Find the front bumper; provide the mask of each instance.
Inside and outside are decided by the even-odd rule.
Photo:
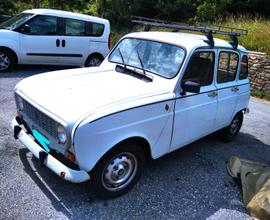
[[[19,139],[21,143],[23,143],[33,154],[37,159],[42,159],[43,164],[45,165],[51,170],[59,176],[64,179],[71,182],[75,183],[79,183],[84,182],[90,179],[90,178],[89,174],[85,171],[81,170],[76,170],[72,169],[65,165],[54,157],[43,150],[43,148],[38,145],[22,128],[17,121],[16,118],[14,118],[11,125],[14,132],[14,137]],[[41,154],[43,158],[39,158]]]

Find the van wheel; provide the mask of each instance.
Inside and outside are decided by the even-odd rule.
[[[223,141],[227,142],[231,141],[237,136],[242,125],[243,119],[243,112],[240,112],[236,114],[232,120],[232,121],[229,126],[221,130],[221,136],[223,140]]]
[[[94,190],[94,192],[99,198],[106,199],[113,198],[121,195],[129,191],[136,183],[141,175],[145,159],[145,156],[142,148],[136,143],[131,142],[129,143],[124,143],[114,148],[110,151],[99,161],[95,167],[91,172],[90,175]]]
[[[12,69],[15,65],[15,60],[16,60],[14,56],[9,50],[5,49],[0,49],[0,72],[4,72]]]
[[[85,63],[85,67],[88,67],[99,66],[103,60],[103,57],[100,55],[96,54],[94,55],[90,55],[87,59]]]

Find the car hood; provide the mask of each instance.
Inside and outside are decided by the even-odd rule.
[[[117,72],[112,69],[109,69],[101,71],[100,68],[79,68],[81,69],[76,69],[57,71],[30,77],[21,81],[15,88],[16,92],[23,95],[28,101],[33,102],[42,109],[67,122],[74,123],[83,117],[101,110],[108,109],[108,114],[112,113],[109,109],[117,105],[121,104],[122,107],[129,108],[130,104],[136,100],[137,106],[140,102],[140,100],[148,97],[155,96],[169,92],[165,84],[160,81],[159,77],[155,77],[152,82],[147,82],[129,75]]]

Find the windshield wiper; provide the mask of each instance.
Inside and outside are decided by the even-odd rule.
[[[146,73],[145,72],[143,63],[138,51],[138,47],[136,50],[136,51],[138,58],[140,62],[141,68],[145,76],[146,76]]]
[[[137,52],[141,65],[144,75],[141,74],[134,70],[127,68],[127,66],[124,60],[123,54],[122,53],[119,47],[118,49],[122,62],[122,64],[125,66],[123,67],[119,65],[116,65],[115,71],[116,70],[118,72],[128,74],[132,76],[137,78],[147,80],[145,81],[152,82],[153,80],[153,79],[149,77],[145,74],[145,71],[143,67],[143,64],[140,57],[139,56],[138,52]]]
[[[132,69],[127,68],[119,65],[116,65],[115,70],[118,72],[130,75],[139,79],[142,79],[148,82],[152,82],[153,80],[152,78],[146,75],[144,75]]]
[[[126,65],[124,60],[123,55],[119,47],[118,50],[123,64],[126,69]]]

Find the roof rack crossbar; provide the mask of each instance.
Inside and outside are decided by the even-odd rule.
[[[207,38],[206,43],[213,48],[214,44],[213,34],[217,34],[226,35],[230,37],[232,41],[230,44],[232,45],[234,49],[237,49],[238,44],[238,40],[237,37],[243,35],[247,35],[247,30],[236,28],[229,27],[204,23],[197,23],[193,26],[189,26],[188,24],[172,22],[163,20],[154,19],[136,16],[131,16],[131,21],[135,23],[142,24],[146,27],[143,30],[148,31],[153,27],[158,27],[163,28],[172,29],[173,32],[182,31],[190,31],[204,33]]]

